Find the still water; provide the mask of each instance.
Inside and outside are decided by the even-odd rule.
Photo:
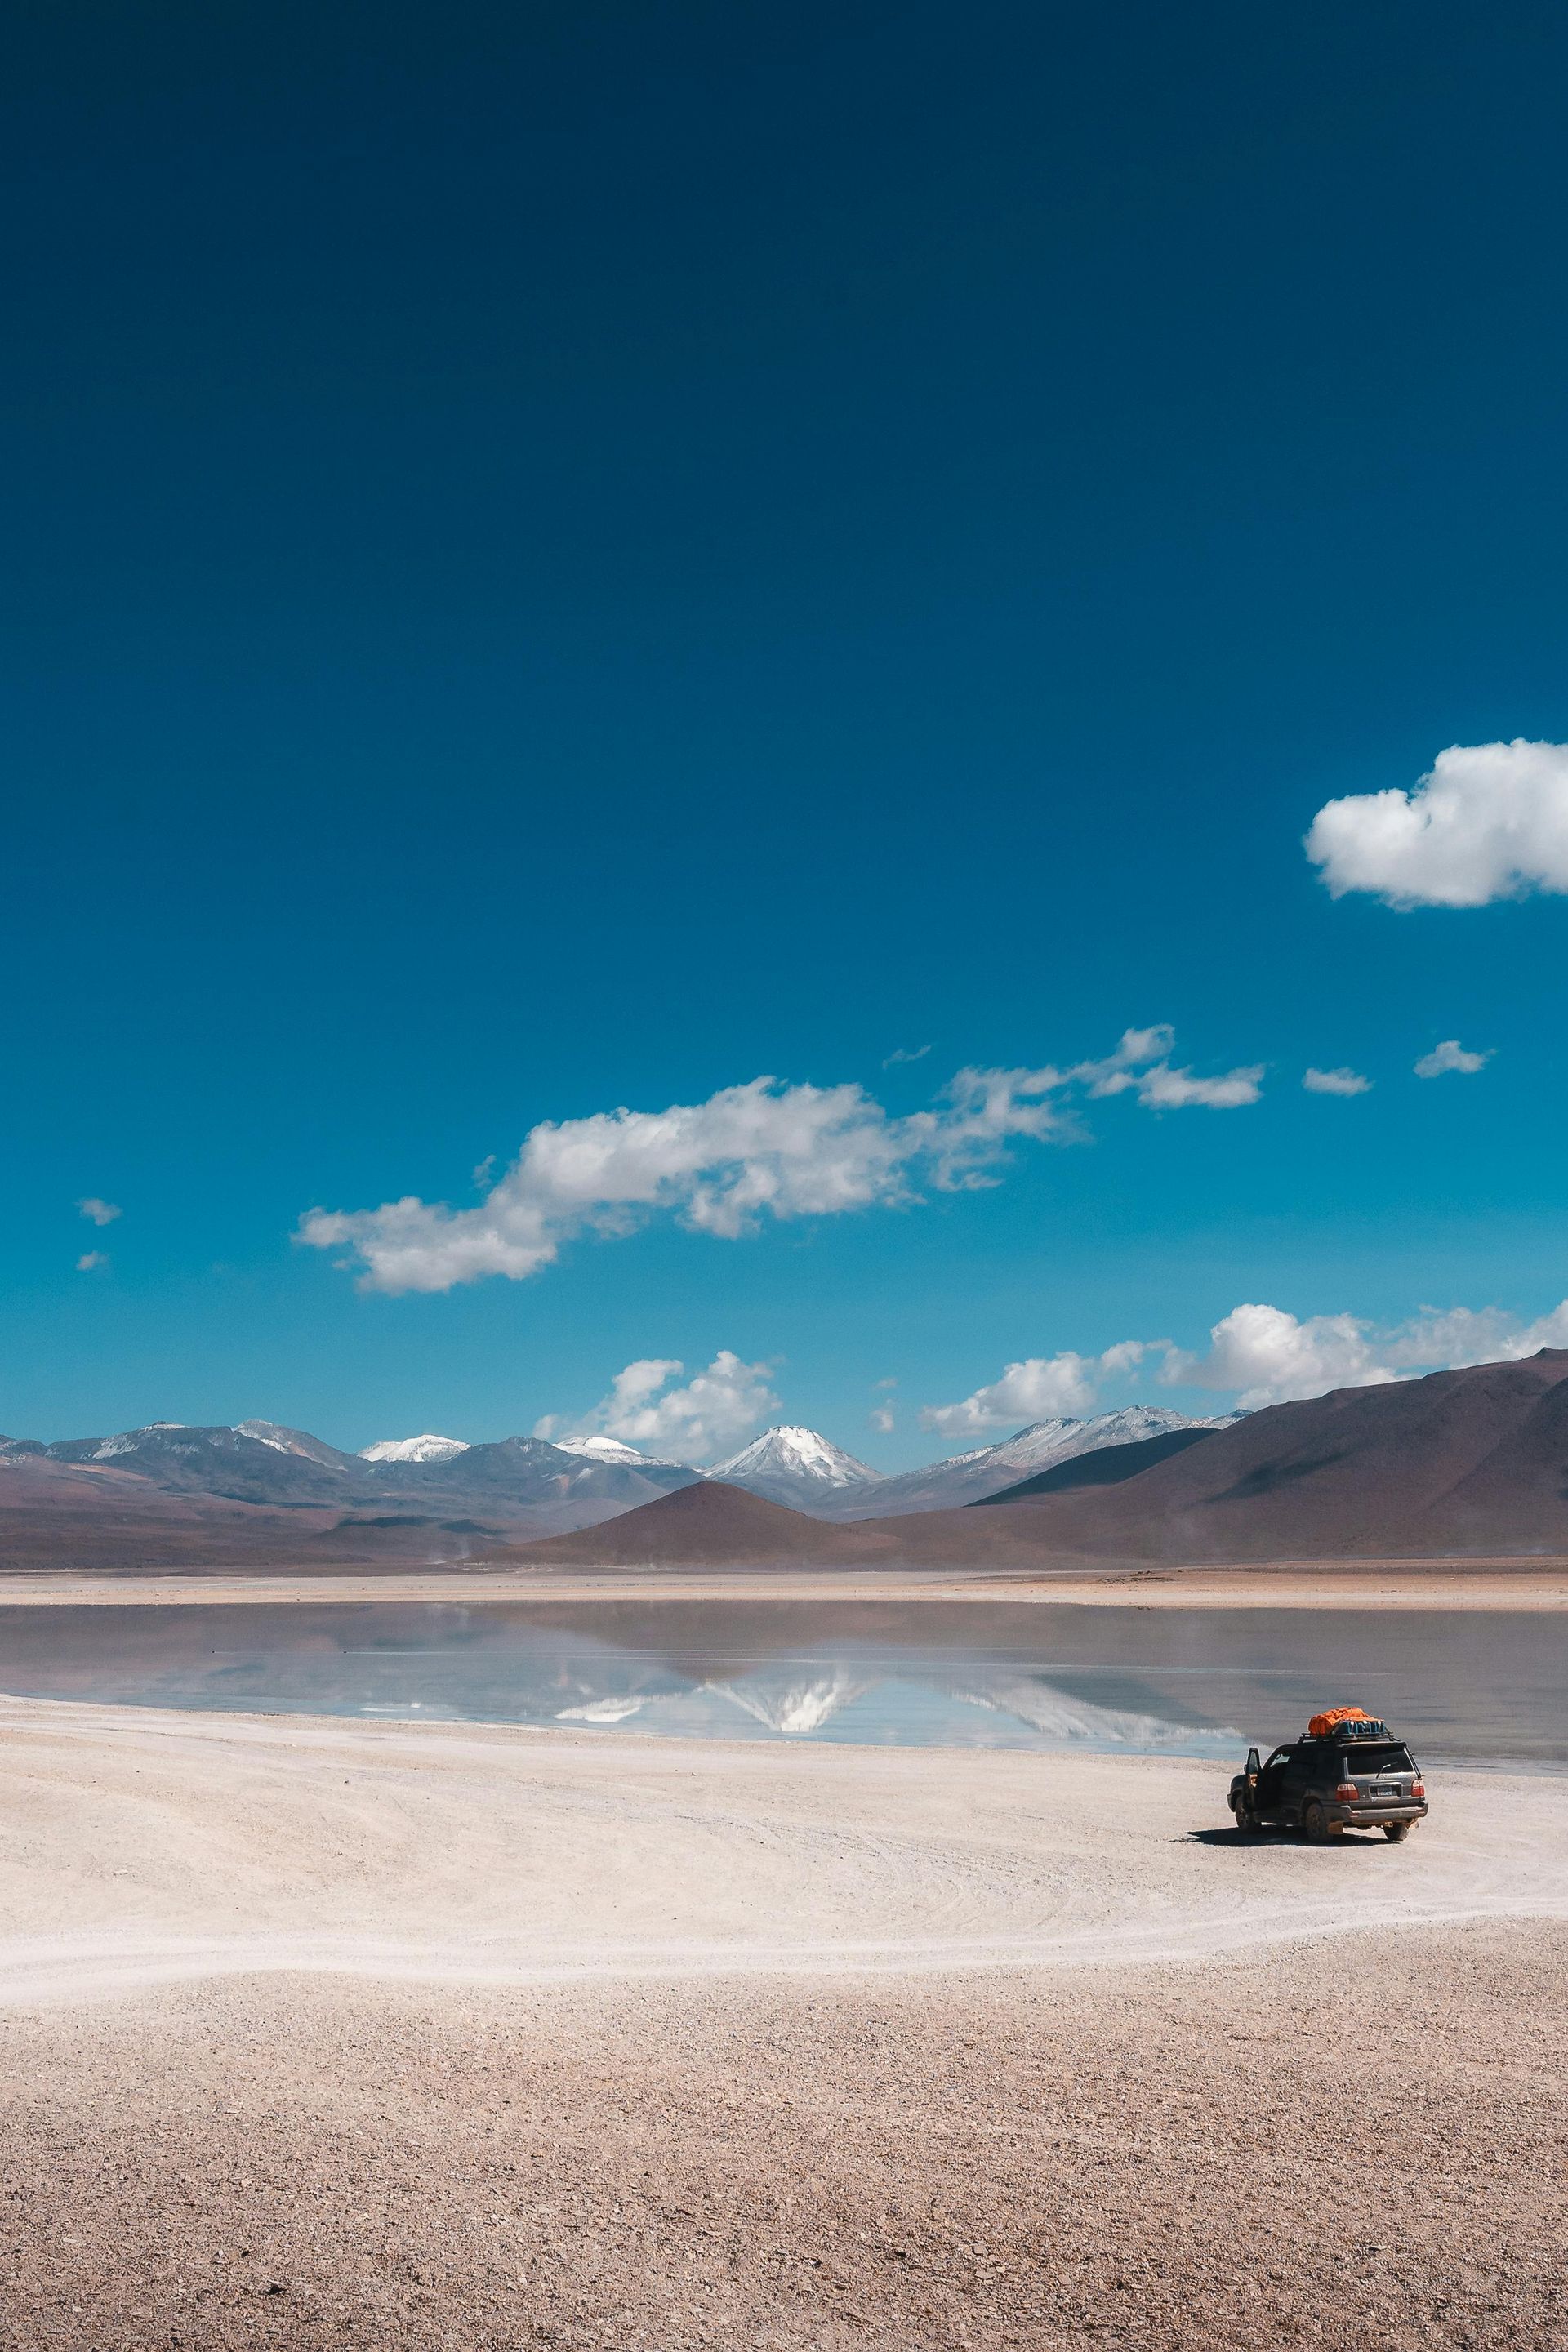
[[[560,1604],[268,1604],[0,1608],[0,1690],[17,1695],[184,1708],[468,1720],[710,1737],[1226,1757],[1291,1736],[1318,1707],[1350,1700],[1391,1721],[1424,1758],[1568,1769],[1568,1618],[1542,1614],[1105,1608],[1032,1604],[650,1601]]]

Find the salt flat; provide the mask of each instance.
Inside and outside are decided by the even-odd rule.
[[[1061,1967],[1201,1958],[1349,1930],[1568,1916],[1568,1780],[1444,1772],[1434,1785],[1434,1815],[1401,1850],[1362,1839],[1322,1850],[1229,1838],[1225,1769],[1189,1760],[701,1742],[476,1725],[210,1716],[7,1699],[0,1703],[0,1761],[9,1794],[0,1848],[0,2000],[64,1998],[174,1979],[282,1969],[493,1983],[619,1976]]]

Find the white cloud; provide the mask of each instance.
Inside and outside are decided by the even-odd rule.
[[[1320,810],[1306,837],[1306,850],[1332,895],[1368,891],[1400,910],[1423,906],[1469,908],[1531,891],[1568,892],[1568,745],[1517,740],[1445,749],[1411,793],[1396,788],[1334,800]]]
[[[1457,1039],[1444,1040],[1414,1064],[1414,1073],[1417,1077],[1427,1079],[1451,1073],[1472,1075],[1480,1071],[1495,1049],[1470,1051],[1463,1048]]]
[[[710,1365],[679,1389],[669,1386],[686,1369],[679,1360],[637,1360],[617,1373],[607,1394],[590,1412],[570,1424],[570,1436],[608,1435],[662,1457],[694,1463],[729,1451],[779,1404],[768,1385],[770,1368],[766,1363],[745,1364],[731,1350],[719,1350]],[[566,1416],[547,1415],[535,1424],[533,1435],[551,1439],[563,1428]]]
[[[1113,1056],[1068,1069],[961,1069],[931,1110],[894,1118],[859,1086],[787,1086],[767,1076],[720,1091],[703,1102],[655,1113],[622,1109],[533,1128],[513,1162],[475,1208],[458,1210],[411,1195],[361,1212],[308,1212],[295,1237],[308,1246],[345,1250],[365,1290],[437,1293],[493,1274],[521,1280],[554,1261],[563,1242],[578,1234],[625,1235],[654,1213],[673,1213],[690,1228],[733,1240],[761,1223],[913,1202],[917,1178],[947,1192],[994,1184],[1013,1139],[1067,1140],[1077,1134],[1068,1097],[1133,1091],[1149,1107],[1230,1107],[1257,1100],[1261,1065],[1205,1080],[1169,1066],[1171,1031],[1126,1032]]]
[[[89,1196],[79,1201],[77,1205],[81,1215],[100,1228],[105,1227],[121,1217],[123,1213],[120,1207],[94,1196]]]
[[[916,1049],[896,1048],[885,1057],[881,1066],[884,1069],[903,1065],[917,1063],[926,1057],[932,1050],[931,1045],[928,1044]]]
[[[869,1425],[879,1433],[889,1434],[896,1431],[896,1410],[889,1402],[872,1407],[868,1415]]]
[[[106,1254],[97,1251],[84,1253],[76,1262],[76,1270],[79,1272],[91,1272],[108,1265],[110,1261]]]
[[[1349,1097],[1362,1095],[1372,1089],[1373,1081],[1350,1068],[1342,1066],[1331,1069],[1310,1067],[1303,1074],[1302,1086],[1306,1090],[1323,1095]]]
[[[1000,1379],[954,1403],[923,1408],[920,1416],[921,1426],[940,1433],[951,1443],[984,1438],[988,1433],[1060,1415],[1079,1415],[1092,1409],[1100,1381],[1131,1370],[1150,1350],[1150,1343],[1131,1341],[1119,1343],[1096,1358],[1068,1350],[1049,1358],[1028,1359],[1007,1365]]]
[[[1386,1383],[1412,1373],[1529,1356],[1542,1347],[1568,1346],[1568,1299],[1546,1315],[1526,1324],[1499,1309],[1423,1309],[1404,1324],[1383,1328],[1344,1313],[1302,1318],[1267,1304],[1239,1305],[1212,1328],[1209,1352],[1200,1357],[1171,1351],[1161,1379],[1233,1392],[1245,1409],[1322,1394],[1331,1388]]]

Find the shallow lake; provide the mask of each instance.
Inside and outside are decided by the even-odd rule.
[[[1387,1718],[1426,1758],[1568,1768],[1568,1618],[1545,1614],[1091,1607],[1040,1604],[655,1601],[416,1605],[403,1602],[0,1608],[0,1689],[11,1694],[170,1707],[500,1722],[692,1736],[1230,1757],[1297,1733],[1315,1708],[1349,1700]]]

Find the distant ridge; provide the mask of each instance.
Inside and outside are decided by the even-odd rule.
[[[1040,1473],[996,1493],[978,1497],[970,1508],[988,1507],[1053,1493],[1117,1485],[1214,1435],[1214,1430],[1201,1425],[1174,1430],[1131,1443],[1098,1448],[1070,1457]]]
[[[943,1511],[996,1495],[1070,1459],[1093,1451],[1121,1447],[1159,1435],[1196,1427],[1205,1429],[1227,1425],[1238,1415],[1201,1422],[1165,1407],[1137,1404],[1087,1417],[1056,1416],[1028,1425],[1001,1440],[837,1496],[827,1494],[807,1505],[827,1517],[855,1520],[918,1512]]]

